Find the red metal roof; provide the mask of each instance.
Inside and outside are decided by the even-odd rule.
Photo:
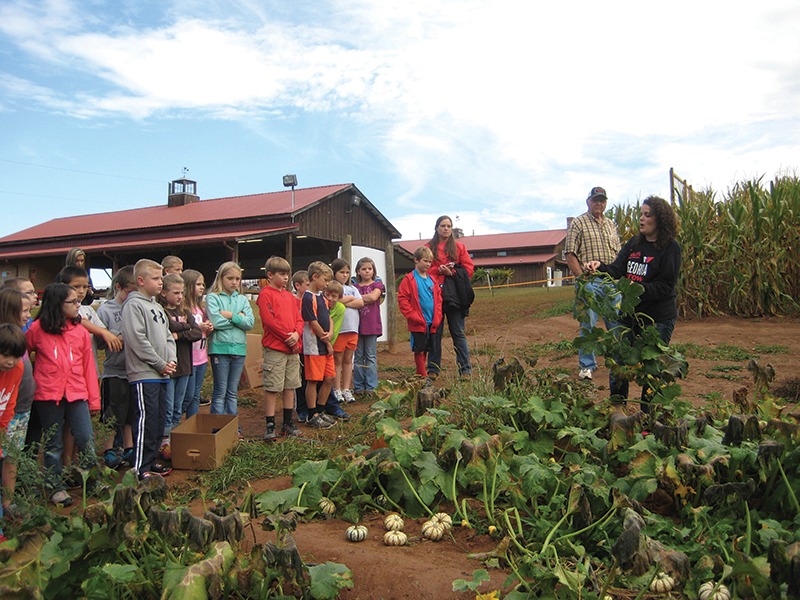
[[[147,248],[179,244],[183,245],[204,244],[216,240],[242,239],[280,234],[297,229],[297,226],[285,227],[246,229],[236,231],[234,235],[229,232],[205,232],[191,235],[175,236],[170,236],[160,239],[156,239],[150,236],[135,240],[104,241],[95,243],[82,243],[81,247],[85,252],[98,251],[110,251],[143,247]],[[69,243],[57,243],[43,248],[5,251],[0,251],[4,259],[10,259],[28,256],[47,256],[55,254],[66,254],[74,245]]]
[[[546,253],[544,254],[514,255],[512,256],[486,256],[472,258],[476,267],[495,266],[508,266],[528,264],[541,264],[550,261],[558,255],[551,253]]]
[[[260,194],[204,200],[177,207],[169,207],[165,204],[158,206],[61,218],[51,220],[0,239],[0,244],[11,242],[24,242],[69,236],[84,236],[117,231],[126,231],[157,228],[167,225],[201,223],[247,219],[258,217],[296,214],[352,185],[351,183],[319,187],[296,189],[294,193],[294,209],[292,209],[292,192],[289,190]],[[83,241],[80,247],[88,249]]]
[[[470,253],[488,251],[504,251],[522,248],[555,247],[565,239],[567,233],[566,229],[505,233],[471,236],[463,236],[458,239]],[[425,244],[428,240],[402,240],[396,243],[412,253],[419,247]],[[502,259],[511,257],[496,257]]]

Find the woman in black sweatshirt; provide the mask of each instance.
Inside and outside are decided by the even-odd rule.
[[[681,262],[681,250],[676,240],[677,222],[672,206],[662,198],[651,196],[643,201],[642,210],[639,222],[639,234],[630,239],[622,248],[613,263],[606,265],[594,260],[584,266],[586,271],[607,273],[616,278],[625,277],[645,287],[635,311],[651,318],[664,343],[669,344],[677,318],[676,289]],[[611,396],[628,397],[628,381],[616,381],[611,378]],[[634,335],[641,331],[641,327],[632,316],[622,322],[631,329]],[[646,388],[642,393],[642,400],[649,400]]]

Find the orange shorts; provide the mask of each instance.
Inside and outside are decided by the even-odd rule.
[[[335,354],[336,353],[344,352],[345,349],[350,349],[354,351],[356,350],[358,342],[358,333],[354,332],[349,332],[347,333],[340,333],[337,338],[333,346]]]
[[[304,361],[305,379],[308,381],[322,381],[326,377],[335,377],[335,364],[333,354],[326,355],[304,355]]]

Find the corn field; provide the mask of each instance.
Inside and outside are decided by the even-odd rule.
[[[797,314],[800,310],[800,181],[796,176],[782,176],[764,186],[761,179],[738,183],[719,200],[711,189],[695,193],[690,187],[677,192],[673,206],[680,221],[678,240],[682,249],[683,261],[679,283],[678,304],[680,314],[684,316],[704,316],[726,314],[751,317],[760,316]],[[610,209],[610,215],[618,225],[621,239],[626,240],[637,233],[641,204]]]

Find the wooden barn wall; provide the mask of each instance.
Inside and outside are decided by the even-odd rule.
[[[298,234],[335,241],[340,243],[348,232],[352,235],[352,244],[367,247],[384,250],[391,239],[391,234],[366,206],[364,200],[360,206],[352,206],[352,191],[346,191],[326,201],[322,202],[298,216],[300,227]]]

